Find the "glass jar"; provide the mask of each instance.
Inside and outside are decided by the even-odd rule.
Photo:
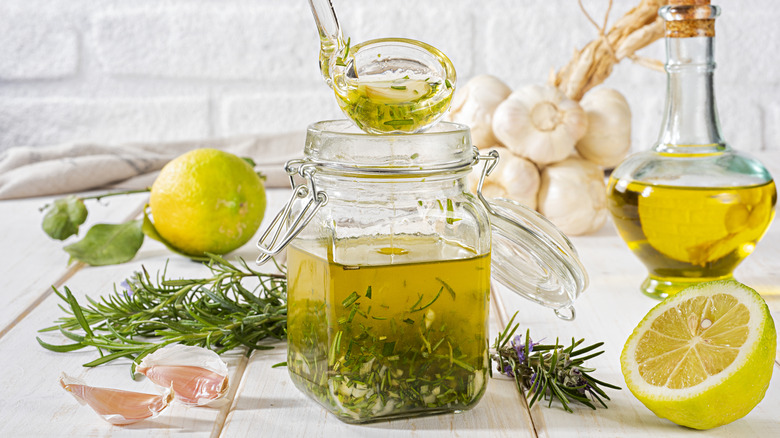
[[[355,423],[465,410],[474,406],[485,392],[489,368],[488,343],[488,314],[491,273],[524,296],[554,309],[562,318],[573,319],[572,302],[587,285],[587,277],[569,240],[539,215],[509,200],[488,200],[467,192],[466,176],[475,164],[484,160],[483,180],[497,161],[497,153],[480,156],[472,144],[467,126],[441,122],[424,134],[372,135],[358,131],[350,121],[319,122],[308,128],[304,159],[287,163],[294,189],[293,196],[257,244],[263,253],[257,263],[263,263],[286,247],[288,286],[288,369],[294,385],[346,422]]]
[[[644,293],[655,298],[665,298],[694,283],[730,278],[737,265],[752,252],[772,221],[777,197],[773,178],[759,161],[732,149],[725,141],[721,133],[713,89],[714,56],[714,22],[719,13],[718,6],[692,4],[661,7],[659,13],[666,23],[667,79],[666,111],[660,135],[652,150],[630,156],[613,171],[608,186],[608,206],[620,235],[650,271],[641,288]]]

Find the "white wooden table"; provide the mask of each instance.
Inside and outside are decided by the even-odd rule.
[[[610,392],[609,409],[592,410],[575,404],[575,414],[566,413],[555,403],[551,409],[537,404],[530,410],[509,379],[492,378],[485,396],[475,409],[461,413],[356,426],[345,424],[294,389],[285,368],[271,369],[271,365],[285,360],[284,344],[271,351],[257,351],[248,358],[239,353],[224,355],[231,371],[231,402],[219,409],[187,407],[176,404],[154,419],[123,427],[109,425],[87,407],[81,406],[57,384],[61,371],[86,380],[89,384],[146,392],[158,392],[150,382],[130,380],[128,362],[113,363],[88,370],[80,365],[98,356],[92,348],[70,353],[54,353],[37,346],[37,330],[50,325],[62,312],[50,286],[68,285],[78,299],[111,293],[114,285],[144,266],[154,273],[169,260],[168,271],[173,277],[206,276],[206,267],[170,253],[160,244],[147,238],[139,254],[130,263],[106,267],[68,266],[62,243],[50,240],[40,229],[41,215],[37,209],[50,199],[41,198],[0,202],[0,437],[105,436],[290,437],[397,437],[420,436],[428,437],[627,436],[665,436],[780,437],[780,356],[776,364],[774,377],[763,401],[745,418],[706,433],[688,430],[656,417],[626,390]],[[577,319],[572,322],[559,321],[552,312],[498,288],[491,304],[491,340],[513,312],[519,311],[519,320],[536,338],[545,337],[549,341],[584,337],[587,342],[604,341],[605,354],[588,362],[598,368],[595,377],[625,387],[619,367],[619,354],[631,330],[656,302],[637,291],[646,273],[609,224],[597,233],[573,239],[590,275],[591,285],[576,304]],[[736,270],[737,278],[763,293],[780,328],[780,228],[775,224],[753,254]],[[99,222],[119,222],[137,216],[147,198],[143,194],[107,199],[102,207],[92,203],[87,226]],[[269,190],[268,217],[287,199],[288,190]],[[254,260],[256,256],[252,242],[232,255]],[[58,333],[44,333],[43,339],[54,344],[66,342]],[[761,157],[768,167],[779,161],[777,155]]]

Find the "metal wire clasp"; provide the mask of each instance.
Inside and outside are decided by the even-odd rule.
[[[477,195],[482,203],[491,214],[496,214],[496,213],[482,193],[483,185],[486,177],[490,175],[497,165],[499,161],[499,152],[492,150],[486,154],[479,154],[477,150],[477,161],[484,161],[485,163],[477,187]]]
[[[315,166],[311,164],[301,164],[302,160],[292,160],[287,163],[285,169],[290,179],[293,193],[288,203],[276,216],[258,241],[257,246],[261,253],[256,261],[257,265],[262,265],[282,251],[308,224],[313,218],[319,209],[328,202],[328,194],[316,187],[313,176],[316,172]],[[303,205],[295,217],[289,217],[296,203],[302,203]],[[296,173],[305,179],[305,183],[296,185],[294,178]]]

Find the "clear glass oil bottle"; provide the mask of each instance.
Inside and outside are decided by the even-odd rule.
[[[648,268],[649,274],[640,289],[647,295],[662,299],[696,282],[731,278],[733,271],[744,258],[751,254],[773,219],[777,195],[773,179],[761,162],[733,150],[722,138],[713,91],[713,72],[716,66],[713,59],[714,23],[720,8],[697,1],[697,5],[675,4],[659,9],[666,23],[667,75],[667,94],[665,114],[659,139],[652,150],[630,156],[613,171],[608,186],[608,205],[617,229],[630,248]],[[695,3],[679,1],[672,3]]]

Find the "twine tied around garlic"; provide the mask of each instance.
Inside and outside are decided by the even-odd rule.
[[[506,197],[535,209],[548,218],[562,231],[570,235],[585,234],[599,229],[606,222],[607,204],[603,169],[612,168],[624,159],[631,147],[631,111],[627,100],[619,91],[601,87],[593,89],[610,75],[615,64],[627,58],[643,66],[663,71],[662,62],[639,57],[635,52],[665,36],[664,20],[658,16],[658,9],[669,1],[683,0],[643,0],[611,26],[606,26],[614,3],[609,0],[603,24],[597,23],[579,0],[579,5],[588,21],[596,28],[599,36],[579,50],[575,50],[572,59],[557,72],[552,70],[547,85],[529,85],[513,90],[499,79],[489,75],[480,75],[472,79],[455,93],[449,119],[472,127],[474,143],[483,148],[500,149],[502,158],[489,184],[483,187],[488,196]]]
[[[615,64],[626,58],[646,67],[656,70],[664,70],[660,61],[639,57],[635,52],[664,36],[664,22],[657,14],[659,7],[666,4],[668,0],[642,0],[639,5],[629,11],[607,31],[607,21],[613,2],[610,0],[605,16],[603,25],[599,26],[583,6],[582,1],[578,0],[579,5],[588,20],[597,28],[599,36],[580,50],[576,50],[570,62],[557,72],[552,71],[548,82],[562,91],[568,98],[578,101],[592,88],[600,84],[610,75]]]

